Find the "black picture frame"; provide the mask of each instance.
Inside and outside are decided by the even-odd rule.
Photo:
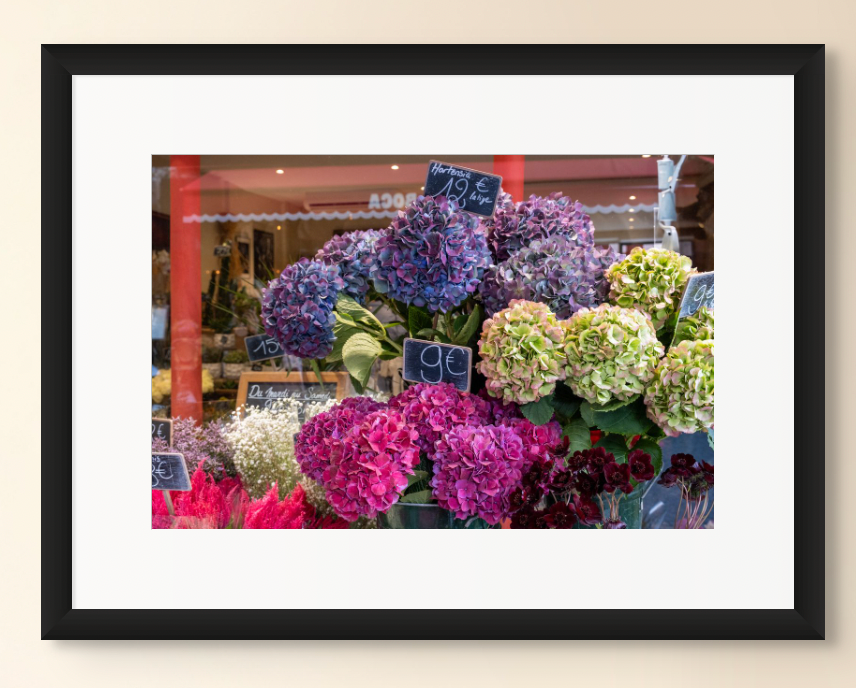
[[[814,327],[796,330],[795,415],[803,420],[793,428],[795,454],[804,458],[794,463],[794,484],[801,486],[794,507],[794,609],[668,610],[420,610],[417,625],[410,610],[198,610],[72,609],[72,415],[45,406],[42,412],[52,420],[42,428],[41,489],[42,639],[51,639],[649,639],[824,639],[825,591],[824,440],[810,429],[824,426],[824,381],[800,354],[823,351],[824,315],[809,298],[817,295],[804,270],[795,274],[794,308],[814,313]],[[72,329],[72,290],[56,290],[55,284],[72,284],[72,75],[437,74],[459,74],[460,65],[475,65],[491,74],[682,75],[790,75],[794,76],[795,225],[812,231],[812,241],[799,244],[800,260],[812,265],[824,265],[824,45],[562,45],[490,46],[444,45],[442,50],[420,45],[42,45],[42,349],[54,351],[56,332],[67,333],[69,348]],[[43,400],[72,395],[71,366],[42,381]]]

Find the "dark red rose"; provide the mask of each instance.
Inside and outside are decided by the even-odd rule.
[[[652,465],[650,455],[640,450],[633,450],[628,457],[628,463],[630,467],[630,472],[634,479],[640,482],[652,479],[655,475],[655,471]]]
[[[577,517],[582,525],[591,526],[600,523],[602,519],[602,514],[597,504],[590,499],[584,496],[575,495],[573,499],[575,513]]]
[[[623,493],[628,494],[632,492],[633,488],[630,482],[630,468],[629,464],[620,464],[612,462],[605,465],[604,470],[604,490],[610,493],[620,489]]]
[[[531,529],[535,527],[534,511],[528,508],[524,508],[519,511],[512,517],[511,524],[511,529]]]
[[[563,502],[557,502],[548,510],[548,517],[552,528],[559,529],[570,529],[576,522],[576,516],[570,507]]]

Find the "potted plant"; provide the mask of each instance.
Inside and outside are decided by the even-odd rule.
[[[222,377],[222,361],[223,353],[221,349],[213,347],[203,347],[202,352],[202,363],[203,369],[207,370],[213,378],[217,379]]]
[[[224,378],[229,379],[238,379],[243,372],[249,371],[251,367],[247,353],[242,350],[232,350],[224,354],[223,358]]]

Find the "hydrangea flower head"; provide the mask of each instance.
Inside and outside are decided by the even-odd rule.
[[[676,329],[674,345],[686,340],[697,340],[714,339],[714,311],[710,310],[705,307],[701,307],[695,314],[684,318],[679,321]]]
[[[576,395],[596,404],[605,404],[614,400],[627,401],[644,392],[647,384],[653,379],[655,369],[664,352],[664,347],[658,340],[650,318],[641,311],[603,304],[597,308],[581,310],[563,324],[566,334],[564,349],[568,361],[565,368],[567,384]]]
[[[535,240],[527,247],[522,248],[501,263],[488,268],[479,290],[489,316],[508,306],[510,300],[521,299],[545,304],[561,319],[565,319],[583,307],[595,307],[607,299],[610,287],[605,274],[606,269],[624,256],[616,255],[610,246],[581,245],[561,235]]]
[[[649,314],[656,330],[661,329],[674,314],[679,306],[683,290],[690,276],[696,273],[689,258],[665,249],[644,249],[637,247],[622,261],[614,264],[606,271],[611,286],[610,298],[614,303],[624,308],[635,308]]]
[[[658,366],[645,394],[648,415],[668,436],[676,436],[682,433],[689,434],[714,428],[714,340],[708,340],[684,341],[670,349]]]
[[[389,233],[379,239],[375,246],[377,255],[371,273],[376,291],[391,298],[428,309],[433,312],[445,312],[459,305],[476,290],[485,270],[492,262],[483,228],[476,217],[459,209],[456,203],[441,196],[435,197],[420,196],[391,223]]]
[[[360,424],[367,415],[385,407],[385,405],[368,397],[350,397],[344,399],[328,411],[320,413],[304,423],[295,439],[295,457],[303,473],[316,481],[320,481],[324,471],[332,461],[340,461],[343,448],[343,441],[348,432]]]
[[[559,193],[553,193],[546,197],[530,196],[529,200],[513,205],[498,206],[493,221],[493,228],[489,238],[491,250],[497,262],[502,262],[522,248],[528,246],[534,241],[552,236],[562,236],[577,246],[592,246],[594,227],[589,215],[585,213],[581,202],[575,202]]]
[[[286,267],[279,276],[269,283],[263,294],[262,315],[265,330],[268,335],[278,340],[285,353],[303,358],[324,358],[332,351],[334,339],[333,328],[335,321],[333,311],[339,292],[345,287],[337,266],[303,258],[298,262]]]
[[[435,442],[446,434],[454,427],[462,425],[481,425],[489,422],[491,415],[490,405],[479,396],[458,390],[454,385],[447,383],[432,384],[419,383],[389,401],[390,408],[397,409],[411,428],[415,429],[418,435],[417,442],[419,448],[432,458]]]
[[[375,245],[387,230],[370,230],[357,230],[334,236],[317,252],[315,259],[329,265],[338,266],[344,284],[343,291],[363,305],[371,285],[370,272],[375,260]]]
[[[487,379],[486,388],[489,394],[506,402],[530,403],[553,392],[557,381],[563,379],[565,356],[562,346],[564,333],[555,316],[546,305],[514,299],[509,306],[484,322],[479,347],[481,358],[478,369]]]
[[[512,512],[510,497],[519,488],[523,473],[527,467],[523,443],[519,435],[511,427],[487,425],[483,426],[458,426],[436,442],[433,467],[434,475],[430,483],[434,496],[441,507],[454,513],[455,517],[462,520],[474,517],[480,517],[490,524],[496,524]]]
[[[361,516],[372,518],[379,512],[385,512],[398,501],[408,484],[407,475],[412,475],[419,460],[418,433],[409,427],[401,414],[391,409],[381,409],[370,414],[344,438],[341,456],[333,457],[321,476],[321,482],[326,487],[327,500],[339,516],[351,522],[355,521]]]

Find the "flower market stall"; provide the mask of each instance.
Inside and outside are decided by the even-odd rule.
[[[347,370],[353,396],[303,406],[286,399],[268,408],[239,409],[232,417],[200,426],[176,418],[171,449],[163,440],[153,440],[153,451],[182,453],[191,476],[191,490],[172,494],[172,503],[153,490],[152,525],[159,528],[274,528],[641,529],[643,499],[654,484],[680,492],[678,527],[703,528],[712,510],[713,465],[683,452],[664,457],[663,440],[681,435],[706,432],[713,448],[714,409],[712,272],[709,290],[688,313],[681,312],[696,272],[690,258],[662,248],[635,248],[626,256],[595,242],[595,228],[581,203],[559,193],[517,200],[500,191],[491,216],[469,213],[457,197],[418,196],[384,228],[335,235],[314,257],[296,260],[268,283],[261,296],[260,320],[286,356],[302,358],[320,381],[323,372]],[[419,378],[405,373],[402,392],[387,396],[372,388],[372,372],[386,362],[402,360],[410,340],[422,342]],[[456,348],[467,355],[450,360]]]

